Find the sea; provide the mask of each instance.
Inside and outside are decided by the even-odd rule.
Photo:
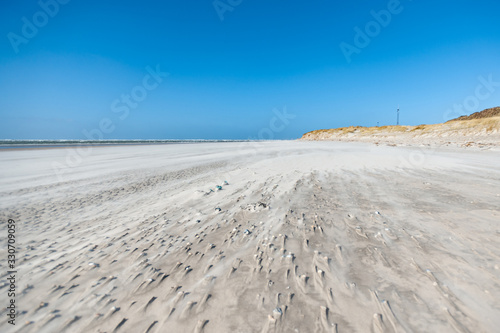
[[[44,140],[0,140],[0,149],[26,149],[49,148],[65,147],[84,146],[102,146],[125,145],[150,145],[173,144],[211,143],[220,142],[250,142],[255,140],[212,140],[190,139],[186,140],[168,139],[161,140],[157,139],[143,140],[145,139],[119,140]]]

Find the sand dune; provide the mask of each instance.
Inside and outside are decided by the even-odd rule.
[[[367,127],[355,126],[340,128],[311,131],[303,135],[301,140],[314,141],[346,141],[367,142],[381,144],[404,145],[449,146],[471,147],[487,148],[500,146],[500,117],[490,117],[488,118],[465,118],[466,120],[455,120],[440,124],[412,126],[393,126]]]
[[[264,143],[229,143],[95,148],[93,153],[59,179],[52,173],[52,161],[63,162],[68,149],[0,151],[2,174],[0,181],[2,224],[10,217],[17,221],[19,287],[17,298],[20,310],[15,329],[7,323],[6,308],[1,311],[0,332],[407,332],[495,332],[500,325],[500,252],[499,248],[500,182],[500,156],[496,150],[480,151],[474,149],[391,147],[357,143],[307,142],[268,142]],[[0,234],[2,253],[6,253],[5,233]],[[3,281],[7,270],[4,259],[0,267]],[[4,300],[7,285],[2,283],[0,291]]]

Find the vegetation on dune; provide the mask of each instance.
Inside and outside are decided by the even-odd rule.
[[[424,124],[416,126],[389,125],[387,126],[374,127],[352,126],[339,128],[315,130],[302,135],[302,139],[309,140],[325,140],[337,138],[364,137],[391,137],[397,135],[409,135],[413,137],[421,135],[442,136],[446,136],[451,134],[468,135],[483,134],[493,132],[497,133],[500,132],[500,106],[475,113],[469,116],[460,117],[451,121],[445,123],[428,125]]]
[[[461,116],[457,118],[448,121],[448,122],[457,121],[469,120],[487,118],[496,117],[500,116],[500,107],[495,107],[487,109],[479,112],[476,112],[468,116]]]

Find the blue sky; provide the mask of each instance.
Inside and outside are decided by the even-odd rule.
[[[72,0],[12,1],[0,2],[0,139],[83,139],[87,137],[109,139],[216,139],[297,138],[309,130],[355,125],[367,126],[395,124],[396,108],[400,104],[402,124],[438,123],[464,113],[500,105],[500,3],[496,1],[430,1],[418,0],[362,1],[220,0],[122,1],[112,2]],[[154,79],[150,71],[160,72]],[[346,44],[351,53],[345,56]]]

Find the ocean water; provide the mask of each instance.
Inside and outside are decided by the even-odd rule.
[[[25,149],[48,148],[64,147],[83,146],[97,146],[120,145],[144,145],[167,144],[179,144],[202,143],[227,142],[242,142],[253,141],[251,140],[202,140],[198,139],[184,140],[175,140],[171,139],[161,140],[147,140],[136,139],[132,140],[0,140],[0,149]]]

